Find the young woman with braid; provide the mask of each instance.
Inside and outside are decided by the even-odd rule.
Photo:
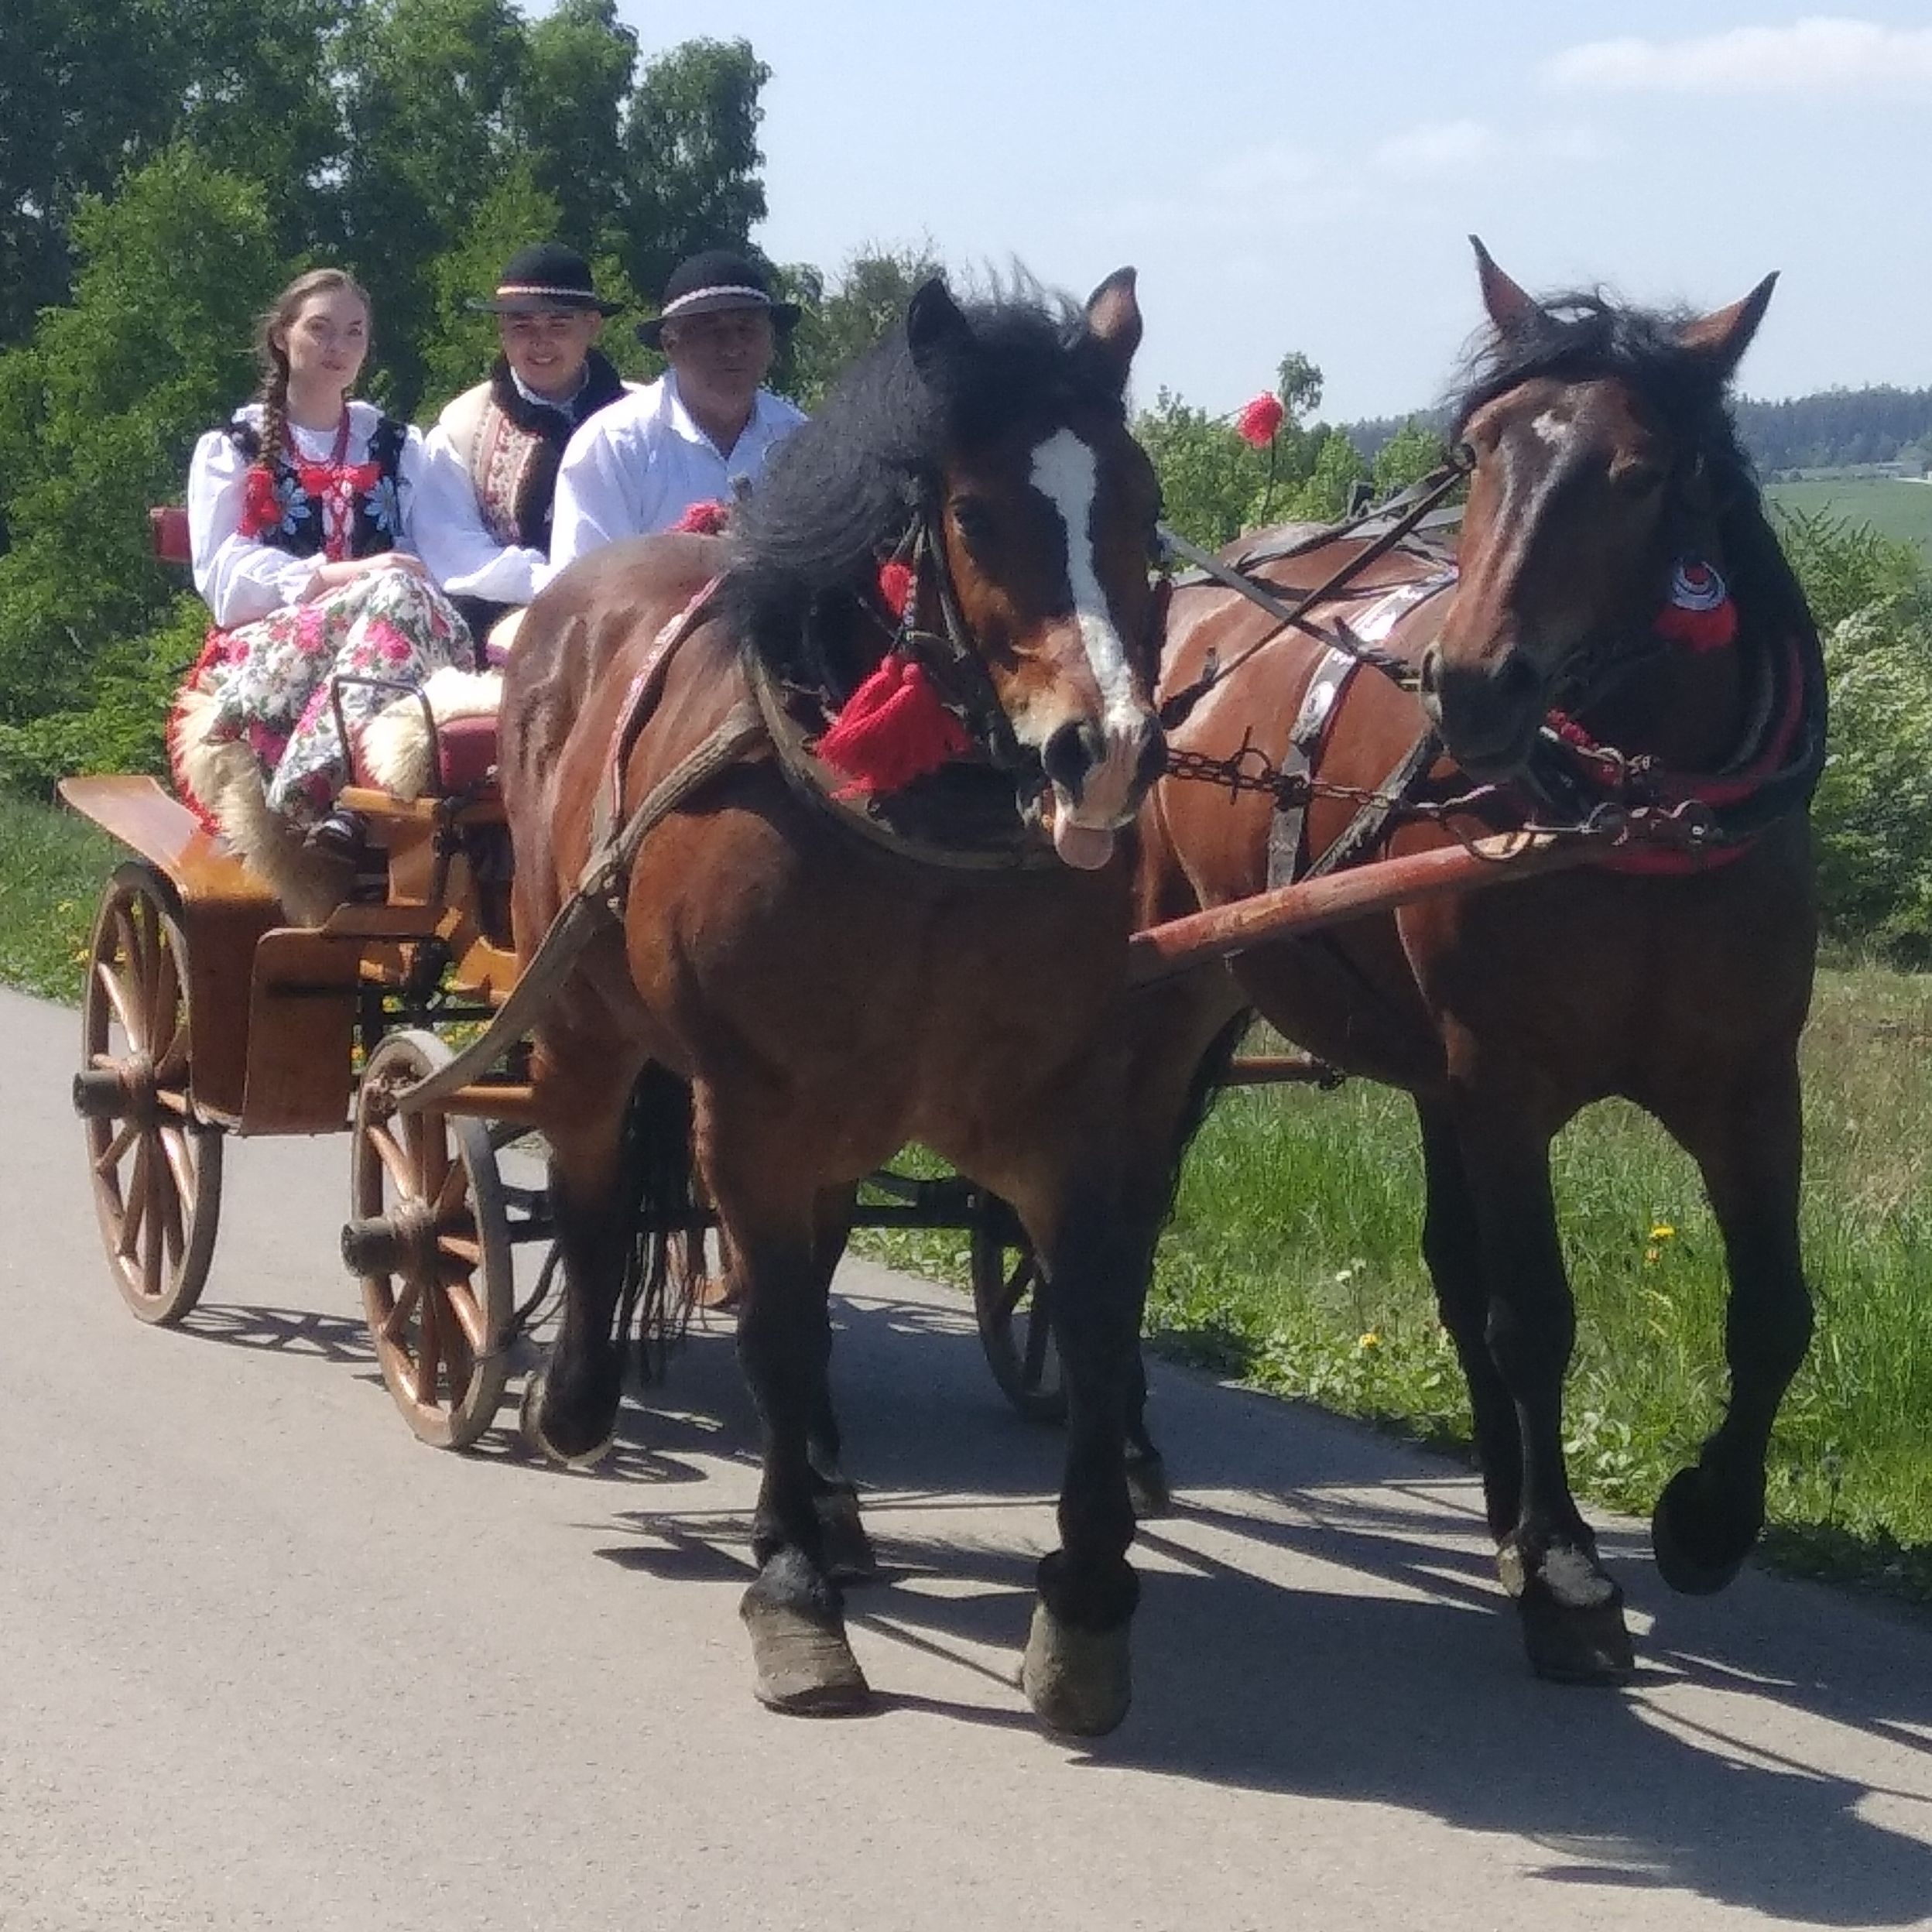
[[[472,644],[462,619],[428,577],[411,537],[411,505],[423,460],[418,432],[350,396],[371,345],[368,297],[344,271],[324,269],[295,279],[261,319],[255,344],[264,375],[257,399],[198,443],[187,491],[194,580],[216,625],[172,721],[176,782],[187,800],[218,829],[229,830],[224,799],[206,795],[209,771],[235,772],[234,755],[211,763],[210,752],[245,745],[271,810],[327,853],[352,851],[361,828],[334,803],[348,774],[335,707],[351,730],[444,665],[471,666]],[[343,675],[385,680],[384,686],[331,683]]]

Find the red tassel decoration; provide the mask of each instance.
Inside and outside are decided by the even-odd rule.
[[[913,573],[911,566],[902,560],[892,560],[880,565],[878,572],[878,587],[883,604],[896,621],[903,622],[909,614],[908,605],[913,588]]]
[[[283,509],[273,476],[264,464],[253,464],[245,474],[241,534],[251,539],[281,522]]]
[[[896,792],[968,750],[971,741],[963,726],[943,705],[922,668],[892,653],[855,690],[816,748],[817,757],[851,781],[841,794],[869,796]]]
[[[729,505],[722,501],[703,500],[689,505],[669,528],[673,533],[701,534],[709,536],[722,534],[728,522]]]
[[[1738,611],[1720,574],[1708,564],[1686,559],[1674,567],[1670,596],[1653,626],[1657,635],[1698,653],[1725,648],[1735,642],[1738,628]]]

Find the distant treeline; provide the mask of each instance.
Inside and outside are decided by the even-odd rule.
[[[1840,388],[1777,402],[1739,398],[1734,409],[1743,442],[1761,474],[1903,462],[1921,470],[1932,470],[1932,389],[1879,385],[1853,389]],[[1347,433],[1365,460],[1372,463],[1379,449],[1408,423],[1418,420],[1439,433],[1447,428],[1447,413],[1439,409],[1405,416],[1370,419],[1347,425]]]

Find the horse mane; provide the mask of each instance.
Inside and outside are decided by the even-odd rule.
[[[799,667],[807,632],[829,602],[849,611],[874,581],[877,564],[896,550],[920,506],[933,500],[948,458],[1033,420],[1046,423],[1094,406],[1125,416],[1118,372],[1090,334],[1079,307],[1026,280],[1016,290],[960,305],[971,327],[971,341],[916,363],[902,325],[860,357],[838,380],[819,414],[796,429],[773,451],[755,491],[734,511],[721,599],[742,641],[778,671]]]
[[[1506,329],[1492,329],[1467,359],[1449,406],[1451,443],[1460,440],[1471,417],[1488,402],[1525,382],[1543,378],[1571,383],[1607,379],[1623,382],[1675,430],[1701,463],[1709,489],[1741,610],[1815,639],[1815,630],[1801,591],[1770,526],[1753,466],[1742,445],[1728,399],[1728,381],[1704,354],[1683,344],[1679,332],[1694,316],[1687,309],[1647,309],[1618,303],[1600,289],[1560,293],[1535,303]]]

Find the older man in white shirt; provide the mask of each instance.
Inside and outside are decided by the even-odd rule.
[[[554,570],[611,540],[670,529],[694,504],[729,501],[755,483],[772,449],[806,418],[797,408],[763,387],[780,336],[798,320],[797,305],[772,300],[766,276],[750,261],[727,251],[709,251],[681,263],[668,279],[660,315],[639,327],[639,340],[664,353],[671,367],[661,379],[606,406],[571,437],[558,470],[550,560]]]

